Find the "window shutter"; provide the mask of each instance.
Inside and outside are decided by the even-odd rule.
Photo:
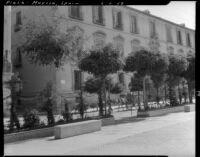
[[[116,13],[113,9],[113,25],[114,29],[116,26],[116,17],[115,13]]]
[[[93,22],[96,22],[96,15],[95,10],[96,10],[95,6],[92,6],[92,10],[93,18]]]
[[[102,7],[100,5],[98,8],[98,12],[99,18],[98,18],[100,23],[103,23],[103,16]]]
[[[137,20],[135,16],[134,17],[134,32],[137,33]]]
[[[20,11],[16,13],[16,25],[22,25],[21,15],[21,11]]]
[[[121,21],[121,12],[118,12],[117,15],[117,26],[120,27],[121,27],[122,22]]]
[[[75,86],[75,90],[80,90],[81,88],[81,83],[82,79],[81,72],[82,71],[76,70],[74,72],[74,78]]]

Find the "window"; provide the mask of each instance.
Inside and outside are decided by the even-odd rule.
[[[118,50],[121,57],[125,56],[124,55],[124,38],[123,37],[119,35],[119,36],[113,38],[114,40],[114,44],[113,44],[116,50]]]
[[[80,70],[74,70],[74,89],[76,90],[80,90],[81,88],[82,79],[82,75]]]
[[[93,11],[93,23],[104,25],[103,11],[103,7],[101,6],[94,6],[92,7]]]
[[[151,21],[150,24],[150,37],[154,37],[156,34],[156,29],[155,22]]]
[[[179,29],[177,32],[177,44],[178,44],[182,45],[182,41],[181,32]]]
[[[18,11],[16,14],[16,23],[14,27],[14,31],[17,32],[21,30],[22,21],[21,16],[21,11]]]
[[[137,19],[136,16],[132,16],[131,14],[130,18],[131,26],[131,33],[138,33],[137,23]]]
[[[133,53],[134,53],[140,50],[140,41],[137,39],[133,39],[131,42],[131,48]]]
[[[187,46],[191,47],[190,34],[188,32],[186,36],[187,40],[186,38],[187,42]]]
[[[99,48],[97,49],[103,48],[105,44],[106,34],[105,33],[101,31],[96,31],[98,32],[93,33],[94,40],[94,44],[95,48]]]
[[[16,13],[16,25],[22,25],[21,12],[22,11],[20,11]]]
[[[167,42],[174,42],[172,40],[171,27],[170,26],[166,26],[166,32]]]
[[[17,69],[18,68],[22,66],[22,57],[20,48],[17,48],[16,52],[16,56],[14,61],[14,65]]]
[[[118,72],[119,83],[123,84],[124,86],[125,84],[125,82],[124,73],[120,72],[119,74]]]
[[[122,15],[121,11],[113,10],[113,28],[122,30],[123,28],[122,19]]]
[[[69,14],[71,18],[79,19],[82,20],[82,17],[81,10],[80,6],[72,6],[68,8],[70,9],[69,10],[70,14]]]

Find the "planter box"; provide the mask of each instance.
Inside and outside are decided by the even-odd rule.
[[[54,127],[54,131],[55,139],[60,139],[73,136],[79,135],[83,134],[97,131],[101,130],[101,120],[90,120],[88,121],[80,122],[69,124],[59,125]]]
[[[45,128],[32,130],[28,131],[24,131],[17,133],[5,134],[4,137],[4,143],[9,143],[19,141],[35,138],[45,137],[52,136],[53,136],[54,132],[54,127],[48,127],[50,128]]]
[[[185,105],[184,108],[185,113],[186,112],[195,111],[195,105]]]
[[[138,111],[137,115],[139,116],[137,117],[145,117],[158,116],[170,113],[180,112],[184,112],[184,106],[178,106],[174,107],[162,109],[147,111]]]
[[[111,125],[115,124],[115,120],[114,117],[108,117],[110,118],[105,118],[101,119],[102,125],[103,126]]]

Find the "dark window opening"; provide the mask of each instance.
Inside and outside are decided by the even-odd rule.
[[[75,70],[74,73],[74,83],[75,81],[74,89],[76,90],[80,90],[81,89],[81,85],[82,81],[81,83],[82,79],[82,75],[80,70]]]
[[[72,18],[81,19],[82,19],[80,8],[80,6],[71,6],[70,11],[70,15]]]

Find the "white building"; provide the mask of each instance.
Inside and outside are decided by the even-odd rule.
[[[66,31],[67,28],[74,26],[80,27],[87,38],[87,41],[84,45],[84,49],[87,49],[96,46],[100,47],[109,42],[112,42],[121,52],[125,57],[130,53],[138,50],[142,48],[158,50],[162,53],[180,53],[184,55],[191,53],[195,53],[195,31],[184,26],[184,24],[177,24],[153,15],[147,10],[143,12],[126,6],[60,6],[56,7],[44,6],[17,6],[12,9],[12,51],[13,69],[20,72],[23,82],[23,95],[33,97],[44,88],[47,81],[52,80],[55,85],[55,89],[58,94],[57,105],[58,112],[62,111],[61,97],[68,97],[68,99],[74,100],[76,94],[80,87],[80,81],[86,80],[89,74],[83,73],[81,74],[77,67],[68,63],[64,67],[64,69],[57,71],[53,66],[43,67],[37,65],[33,65],[28,62],[27,58],[23,55],[18,47],[23,39],[23,28],[28,20],[32,20],[35,19],[42,14],[48,17],[53,11],[57,15],[64,17],[67,20],[60,25],[61,31]],[[117,72],[119,73],[113,76],[115,81],[125,82],[127,90],[130,77],[122,72]],[[94,100],[97,96],[89,96]]]

